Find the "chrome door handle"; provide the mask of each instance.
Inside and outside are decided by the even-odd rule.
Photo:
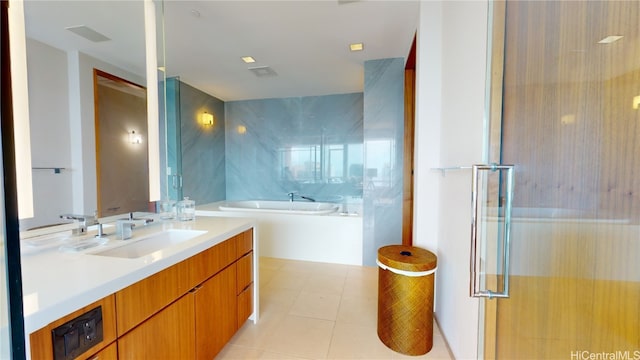
[[[504,165],[493,164],[489,165],[472,165],[472,197],[471,201],[472,215],[471,227],[470,286],[470,297],[503,298],[508,298],[509,294],[510,238],[511,215],[514,179],[514,165]],[[478,198],[480,189],[478,179],[480,171],[500,171],[505,169],[507,173],[506,194],[504,208],[504,219],[502,270],[503,268],[502,291],[484,290],[480,289],[481,275],[482,270],[479,262],[478,245],[478,233],[479,207]]]

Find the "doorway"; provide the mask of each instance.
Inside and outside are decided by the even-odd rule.
[[[640,1],[509,1],[493,3],[493,36],[490,148],[492,161],[515,165],[515,180],[511,218],[511,251],[510,298],[482,300],[484,347],[478,352],[486,358],[579,359],[598,358],[640,358],[640,185]]]
[[[149,178],[148,165],[146,89],[141,86],[94,68],[95,131],[96,143],[97,193],[98,217],[104,217],[132,212],[149,210]]]

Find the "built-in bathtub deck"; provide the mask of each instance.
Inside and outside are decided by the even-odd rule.
[[[223,211],[219,207],[227,202],[217,202],[196,206],[196,214],[200,216],[245,217],[256,219],[258,226],[260,255],[268,257],[341,264],[362,265],[363,261],[363,224],[360,214],[336,212],[325,214],[308,215],[293,211],[289,213],[285,212],[252,211]]]

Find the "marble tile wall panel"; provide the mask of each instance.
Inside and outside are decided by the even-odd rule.
[[[182,155],[181,162],[183,178],[182,182],[183,196],[187,196],[196,201],[196,204],[201,204],[224,200],[226,191],[225,160],[225,127],[224,102],[205,93],[187,84],[180,82],[179,96],[180,102],[180,146]],[[204,126],[201,121],[201,116],[204,111],[214,115],[214,126]]]
[[[328,170],[328,147],[335,146],[349,148],[362,147],[363,135],[363,93],[308,97],[268,99],[226,102],[226,148],[227,200],[261,199],[286,200],[288,192],[294,191],[320,200],[337,200],[346,195],[361,196],[361,180],[350,178],[348,165],[340,178],[331,176]],[[308,154],[316,166],[310,165],[310,169],[294,171],[292,159],[300,153]],[[355,168],[362,167],[362,156],[352,149],[348,160]]]
[[[400,58],[365,61],[364,122],[364,137],[365,153],[364,160],[365,174],[363,198],[363,263],[374,267],[378,248],[385,245],[402,243],[403,140],[404,136],[404,59]]]
[[[160,107],[166,109],[166,114],[161,111],[164,116],[165,121],[161,121],[161,139],[166,139],[166,141],[161,141],[161,196],[162,200],[176,200],[181,198],[181,194],[175,185],[178,181],[171,176],[180,173],[181,165],[181,155],[179,150],[180,144],[179,137],[180,139],[179,86],[179,78],[168,78],[165,82],[165,96],[160,96],[161,101],[165,103],[164,107]]]

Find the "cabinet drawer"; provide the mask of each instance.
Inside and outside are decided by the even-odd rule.
[[[240,328],[253,312],[253,282],[243,291],[238,295],[237,300],[237,327]]]
[[[189,268],[190,258],[171,267],[159,272],[128,287],[115,293],[117,310],[117,330],[118,336],[121,336],[160,310],[186,293],[194,286],[191,281],[188,281],[190,272]]]
[[[194,301],[193,297],[187,295],[182,297],[133,330],[118,339],[118,347],[119,359],[123,360],[130,359],[195,359],[195,334]]]
[[[245,255],[237,261],[237,275],[236,290],[236,294],[239,294],[246,289],[246,288],[253,280],[253,253],[252,251]]]
[[[253,229],[250,229],[236,236],[235,236],[237,251],[236,258],[239,258],[247,253],[253,249]]]
[[[191,282],[191,287],[200,284],[232,263],[237,259],[236,252],[236,241],[232,238],[230,239],[218,244],[213,247],[198,254],[189,259],[191,262],[190,267],[192,283]]]

